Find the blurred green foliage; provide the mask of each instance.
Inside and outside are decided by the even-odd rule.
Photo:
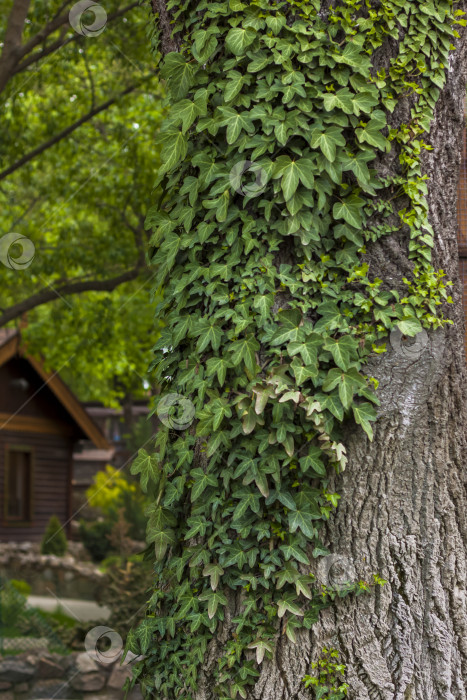
[[[155,180],[160,155],[153,145],[161,120],[162,92],[153,71],[154,60],[146,46],[147,8],[136,5],[123,12],[128,2],[109,0],[104,4],[109,20],[99,36],[79,36],[66,21],[25,56],[32,63],[12,76],[0,96],[1,124],[0,157],[0,237],[13,231],[33,241],[36,253],[31,265],[18,271],[0,264],[1,313],[42,290],[57,290],[53,300],[28,312],[28,328],[22,332],[31,352],[44,355],[48,366],[58,371],[83,400],[99,400],[114,406],[125,394],[142,395],[146,392],[143,383],[154,339],[154,305],[147,304],[152,278],[143,261],[147,243],[144,225],[147,203]],[[36,0],[30,8],[22,36],[23,47],[54,18],[68,12],[74,3],[57,0]],[[97,107],[133,87],[132,91],[3,179],[1,173]],[[72,295],[57,292],[70,281],[108,280],[134,268],[140,262],[139,276],[109,292],[89,291]],[[0,0],[0,48],[14,1]],[[54,42],[61,46],[51,51]]]

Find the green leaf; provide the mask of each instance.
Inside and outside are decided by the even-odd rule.
[[[211,589],[215,591],[219,583],[220,578],[224,573],[224,569],[218,564],[211,563],[211,564],[206,565],[203,571],[203,576],[210,576]]]
[[[288,520],[291,533],[294,533],[298,528],[302,531],[304,535],[310,538],[314,538],[314,530],[310,513],[299,510],[294,511],[289,511],[288,516]]]
[[[321,459],[322,451],[319,447],[315,446],[310,446],[307,453],[304,457],[300,458],[299,463],[302,470],[305,474],[310,467],[318,474],[326,477],[326,468],[324,464]]]
[[[225,381],[227,369],[231,367],[230,363],[221,357],[210,357],[207,362],[207,376],[212,376],[216,373],[220,386],[223,386]]]
[[[233,497],[240,500],[233,514],[232,519],[234,521],[242,517],[249,508],[255,513],[258,513],[260,508],[259,498],[256,492],[246,488],[243,488],[233,493]]]
[[[211,323],[209,319],[202,319],[194,330],[199,336],[196,348],[198,352],[203,352],[210,344],[214,350],[218,350],[223,336],[223,331],[213,320]]]
[[[208,601],[208,616],[211,620],[215,615],[219,604],[223,605],[227,605],[227,599],[224,594],[219,591],[208,591],[199,596],[199,601]]]
[[[369,403],[364,403],[360,404],[354,404],[352,407],[354,417],[357,424],[361,425],[364,430],[368,436],[371,441],[373,438],[373,431],[370,422],[376,420],[377,414],[373,406]]]
[[[352,114],[354,109],[352,99],[355,95],[347,88],[343,88],[334,93],[326,93],[323,97],[323,106],[326,111],[331,111],[337,108],[342,110],[347,114]]]
[[[145,655],[152,644],[153,636],[157,626],[157,620],[153,617],[145,617],[138,626],[135,632],[135,635],[139,641],[140,645],[141,653]]]
[[[279,549],[283,552],[285,557],[286,561],[290,560],[292,558],[304,564],[309,565],[310,563],[308,558],[304,551],[296,544],[292,543],[293,544],[280,545]]]
[[[362,209],[365,204],[364,200],[356,195],[352,194],[340,201],[335,203],[333,207],[333,216],[337,219],[343,219],[348,223],[356,228],[360,228],[363,222],[363,213]]]
[[[245,54],[245,49],[252,44],[256,37],[256,31],[250,27],[244,29],[240,27],[236,28],[232,28],[228,33],[225,42],[228,49],[236,56],[241,56]]]
[[[314,130],[311,137],[310,144],[312,148],[320,148],[325,158],[332,162],[336,159],[336,145],[345,146],[345,139],[342,134],[342,128],[335,126],[331,126],[326,129],[326,131],[322,132],[317,129]]]
[[[415,317],[407,317],[402,320],[397,322],[396,325],[398,327],[402,334],[411,337],[415,336],[423,330],[420,321]]]
[[[247,368],[251,373],[255,373],[256,369],[256,359],[255,352],[259,350],[260,346],[258,342],[252,334],[231,344],[231,359],[234,366],[239,365],[243,359]]]
[[[130,473],[134,475],[140,474],[141,488],[145,493],[150,479],[154,484],[158,484],[160,479],[159,460],[156,454],[150,455],[143,449],[139,449],[137,457],[133,462],[130,469]]]
[[[187,138],[182,132],[172,126],[165,131],[161,131],[157,140],[160,143],[162,143],[161,160],[162,164],[158,174],[159,178],[163,174],[170,171],[185,158],[187,151]]]
[[[327,338],[322,349],[331,352],[334,360],[339,367],[344,370],[348,370],[350,363],[350,358],[355,355],[358,347],[358,342],[348,334],[337,339]]]
[[[195,71],[194,66],[186,60],[184,56],[176,52],[170,52],[165,58],[161,68],[161,77],[166,80],[171,94],[174,100],[177,100],[185,97],[193,83]]]
[[[191,501],[193,502],[199,498],[203,493],[208,486],[216,487],[218,484],[218,479],[214,475],[209,473],[205,473],[201,468],[197,468],[189,472],[194,481],[191,492]]]
[[[223,126],[227,126],[227,140],[228,144],[232,144],[236,142],[242,130],[246,131],[248,133],[254,132],[254,125],[246,111],[239,113],[232,107],[223,106],[218,108],[218,112],[223,116],[219,123]]]

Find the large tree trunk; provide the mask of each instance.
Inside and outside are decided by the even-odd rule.
[[[466,413],[464,327],[458,271],[456,203],[465,93],[466,39],[464,32],[452,57],[447,83],[437,104],[434,121],[427,141],[435,148],[424,156],[424,170],[429,176],[430,215],[436,238],[434,268],[442,268],[455,283],[451,313],[454,324],[418,337],[415,348],[394,333],[388,353],[373,361],[367,372],[379,380],[378,394],[381,402],[374,440],[371,444],[361,430],[348,432],[347,443],[349,462],[344,474],[336,478],[336,488],[342,495],[337,511],[329,522],[324,542],[336,557],[326,564],[340,566],[367,580],[377,571],[388,582],[373,595],[343,599],[322,613],[310,632],[300,632],[298,645],[292,645],[283,634],[279,636],[274,659],[263,663],[261,676],[248,698],[258,700],[310,699],[310,690],[305,690],[302,679],[325,645],[339,648],[350,687],[348,697],[354,700],[465,700],[467,696],[467,556],[465,440]],[[368,251],[372,272],[397,286],[409,269],[406,241],[395,237],[376,244]],[[198,700],[212,700],[211,664],[223,639],[215,641],[197,695]],[[167,35],[168,19],[162,0],[153,1],[155,11],[161,12],[166,50],[174,50],[176,45]],[[399,106],[393,116],[394,124],[403,122],[408,105]],[[378,58],[383,65],[390,52],[383,47]],[[390,167],[390,155],[381,159],[380,168]],[[229,637],[227,622],[222,635]],[[391,53],[398,52],[392,41]]]

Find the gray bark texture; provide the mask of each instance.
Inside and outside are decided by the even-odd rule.
[[[302,632],[295,646],[279,633],[274,660],[263,662],[261,676],[247,700],[310,700],[313,694],[301,681],[326,645],[339,648],[346,672],[350,700],[467,700],[467,624],[466,419],[467,402],[464,345],[464,319],[458,273],[456,202],[464,116],[467,54],[467,38],[464,30],[452,55],[446,85],[439,100],[430,134],[424,139],[434,147],[423,158],[424,171],[428,176],[430,220],[435,232],[434,268],[446,271],[446,278],[453,281],[454,304],[444,311],[455,323],[419,336],[412,342],[393,332],[387,353],[372,361],[367,373],[379,379],[380,414],[371,444],[360,429],[350,427],[345,441],[349,458],[347,469],[334,483],[342,497],[336,513],[328,525],[323,541],[334,554],[323,560],[316,574],[323,583],[333,583],[341,576],[371,581],[376,572],[388,581],[373,593],[339,600],[331,609],[324,611],[310,632]],[[367,249],[371,273],[406,294],[402,278],[410,273],[407,236],[397,234]],[[223,640],[229,638],[229,622],[227,618],[220,638],[214,640],[196,700],[212,700],[210,673]],[[393,40],[375,53],[375,66],[387,66],[398,49]],[[408,121],[411,103],[402,101],[390,118],[393,126]],[[383,175],[393,170],[397,154],[384,155],[377,167]],[[166,29],[167,12],[161,29]],[[157,0],[158,10],[164,0]]]

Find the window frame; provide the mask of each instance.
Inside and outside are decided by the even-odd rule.
[[[29,527],[33,523],[34,515],[34,501],[33,497],[34,489],[35,459],[35,448],[29,445],[21,444],[6,444],[4,454],[4,492],[3,515],[3,525],[9,527],[20,527],[24,526]],[[10,454],[14,452],[30,453],[30,479],[27,509],[28,518],[16,518],[8,515],[9,488]]]

